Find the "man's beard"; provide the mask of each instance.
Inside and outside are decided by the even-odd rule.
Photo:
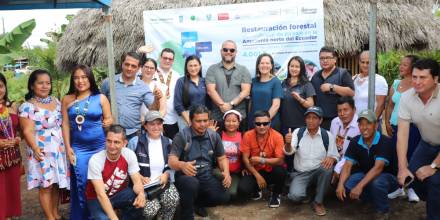
[[[223,56],[222,58],[222,62],[228,64],[236,62],[235,61],[235,57],[231,58],[230,60],[226,60]]]

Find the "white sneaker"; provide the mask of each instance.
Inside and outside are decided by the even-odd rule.
[[[420,201],[419,197],[418,196],[412,188],[408,188],[407,192],[408,194],[408,200],[409,202],[413,202],[416,203]]]
[[[394,199],[400,197],[404,197],[406,195],[404,189],[402,188],[398,188],[397,190],[393,192],[388,194],[388,198],[390,199]]]

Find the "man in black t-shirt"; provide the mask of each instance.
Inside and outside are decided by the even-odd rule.
[[[364,110],[359,114],[358,121],[359,128],[361,135],[355,137],[350,143],[345,154],[346,161],[341,172],[340,178],[336,192],[338,198],[343,201],[347,197],[346,190],[351,199],[359,199],[371,201],[374,203],[377,214],[377,219],[388,219],[389,203],[387,193],[392,192],[398,188],[397,177],[392,173],[395,173],[395,166],[396,150],[389,138],[380,134],[377,130],[377,122],[375,113],[370,110]],[[351,173],[353,167],[355,171]]]

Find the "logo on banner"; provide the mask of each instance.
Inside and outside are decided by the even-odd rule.
[[[195,15],[191,15],[190,18],[191,21],[195,21],[196,20],[196,16]]]
[[[212,19],[212,14],[206,14],[206,19],[209,21],[213,20]]]
[[[183,14],[182,16],[181,14],[179,17],[179,22],[182,23],[184,18]]]
[[[301,10],[302,14],[316,14],[317,12],[317,8],[308,8],[302,7]]]
[[[229,20],[229,13],[218,13],[218,20]]]

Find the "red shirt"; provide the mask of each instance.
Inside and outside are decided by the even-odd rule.
[[[241,170],[241,161],[240,144],[242,139],[241,134],[240,132],[236,132],[234,137],[232,137],[228,136],[225,132],[222,132],[222,142],[225,150],[225,154],[229,162],[229,171],[232,173],[239,173]]]

